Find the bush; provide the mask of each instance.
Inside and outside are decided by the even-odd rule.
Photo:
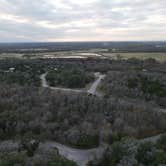
[[[162,166],[166,165],[166,153],[164,152],[159,152],[155,154],[153,163],[151,163],[152,166],[153,166],[164,165]],[[150,163],[148,164],[150,165]]]
[[[157,147],[165,151],[166,153],[166,134],[162,136],[161,137],[158,141],[157,143]]]
[[[110,163],[112,164],[109,164],[113,166],[120,162],[121,159],[128,154],[128,152],[126,148],[124,146],[122,142],[115,142],[112,146],[112,150]]]
[[[31,140],[22,140],[20,144],[19,150],[21,151],[22,150],[26,150],[28,156],[31,157],[33,156],[37,148],[38,148],[39,142],[35,140],[29,141]]]
[[[143,164],[147,166],[151,166],[166,165],[166,153],[157,149],[154,149],[152,143],[151,145],[149,144],[144,144],[143,146],[142,144],[140,148],[139,146],[139,151],[137,152],[136,157],[139,163]]]
[[[116,134],[112,134],[110,137],[109,143],[112,144],[115,142],[120,141],[121,141],[121,140],[124,136],[124,135],[117,133],[119,134],[114,133]]]
[[[140,89],[144,94],[148,94],[155,95],[159,97],[166,97],[166,86],[163,84],[157,79],[152,78],[139,75],[137,78],[130,79],[128,80],[128,84],[127,84],[129,88],[140,88]]]
[[[25,154],[20,153],[16,154],[18,153],[15,153],[11,154],[6,154],[0,155],[0,166],[8,166],[19,165],[24,166],[27,158]]]
[[[77,143],[78,144],[73,145],[74,147],[81,148],[86,148],[84,149],[89,148],[97,147],[99,144],[99,136],[97,135],[89,135],[85,134],[81,136]]]
[[[155,153],[152,148],[155,146],[151,143],[149,142],[147,143],[142,144],[138,147],[136,155],[136,159],[139,160],[137,161],[148,166],[149,164],[154,162],[154,153]]]
[[[111,149],[107,149],[104,154],[101,160],[99,161],[92,161],[88,163],[88,166],[116,166],[120,161],[123,157],[128,155],[128,150],[125,148],[123,143],[121,142],[114,142],[116,143],[112,144]]]
[[[66,159],[62,157],[58,156],[59,157],[56,157],[53,159],[49,161],[48,160],[47,166],[76,166],[78,165],[74,162]]]

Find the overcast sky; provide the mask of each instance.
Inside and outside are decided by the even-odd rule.
[[[107,41],[150,40],[166,40],[166,0],[0,0],[0,42],[20,42],[39,41],[44,42],[51,41]]]

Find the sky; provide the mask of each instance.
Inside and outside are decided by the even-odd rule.
[[[45,42],[68,41],[153,41],[166,40],[166,0],[0,0],[0,42]]]

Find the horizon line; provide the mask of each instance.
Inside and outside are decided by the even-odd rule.
[[[21,43],[25,44],[28,43],[26,44],[31,43],[89,43],[87,42],[91,43],[93,42],[93,43],[97,42],[95,43],[100,42],[166,42],[166,40],[132,40],[126,41],[128,40],[124,40],[120,41],[122,40],[116,41],[104,41],[100,40],[102,41],[98,40],[100,41],[11,41],[12,42],[8,41],[4,42],[0,41],[0,44],[18,44],[16,43],[21,44]]]

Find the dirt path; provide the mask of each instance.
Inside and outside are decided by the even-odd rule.
[[[153,143],[157,142],[158,139],[163,135],[165,134],[160,134],[156,136],[149,137],[142,139],[139,140],[140,143],[152,142]]]
[[[74,92],[79,93],[83,92],[83,90],[77,89],[62,88],[58,87],[53,87],[48,85],[46,78],[47,73],[45,73],[40,76],[42,87],[49,88],[53,90],[59,90],[69,92]]]
[[[160,112],[165,113],[166,113],[166,109],[159,109]]]
[[[42,144],[41,143],[40,148],[45,149],[52,149],[56,147],[59,151],[59,154],[70,160],[71,160],[77,163],[78,165],[79,166],[85,166],[87,163],[95,158],[100,158],[104,152],[104,147],[100,146],[97,148],[90,149],[84,150],[72,148],[61,144],[56,142],[47,142]]]
[[[48,82],[47,84],[46,77],[47,73],[45,73],[41,75],[40,76],[42,87],[49,87]]]
[[[64,157],[77,163],[78,166],[86,166],[87,163],[92,160],[96,158],[97,159],[101,157],[104,152],[104,146],[100,146],[96,148],[83,150],[79,149],[72,148],[62,144],[55,142],[48,141],[46,142],[40,143],[38,149],[41,153],[42,150],[42,154],[44,152],[46,152],[46,156],[48,151],[53,149],[56,148],[59,150],[59,154]],[[0,152],[10,152],[17,151],[19,146],[19,142],[10,140],[6,141],[0,142]]]
[[[103,78],[104,80],[105,75],[103,75],[100,73],[95,73],[95,77],[98,79],[95,80],[87,91],[83,89],[72,89],[68,88],[54,87],[48,85],[46,78],[47,73],[45,73],[41,75],[40,76],[42,87],[49,88],[53,90],[59,90],[69,92],[73,92],[77,93],[86,92],[89,94],[94,95],[100,97],[101,97],[101,95],[98,91],[97,93],[97,88],[102,80]]]

